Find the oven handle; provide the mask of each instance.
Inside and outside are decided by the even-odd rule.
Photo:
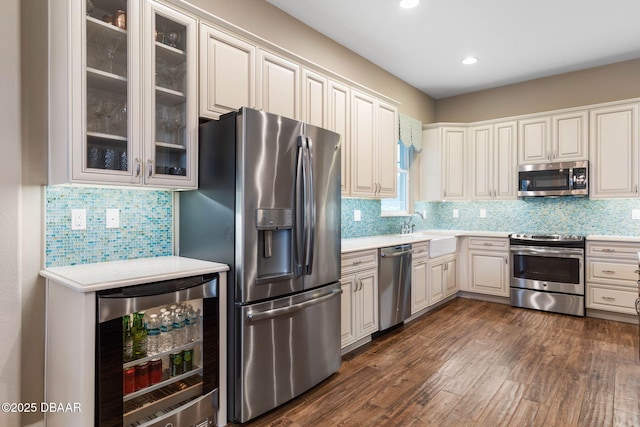
[[[547,248],[528,246],[512,246],[509,251],[515,255],[553,256],[567,258],[583,258],[584,254],[583,249],[575,248]]]

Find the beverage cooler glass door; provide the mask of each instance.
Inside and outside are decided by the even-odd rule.
[[[96,426],[107,426],[206,425],[214,424],[218,405],[218,338],[219,318],[217,293],[218,274],[210,274],[97,292],[96,374]]]

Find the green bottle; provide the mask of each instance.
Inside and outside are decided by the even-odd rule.
[[[132,335],[130,316],[126,314],[123,318],[123,359],[125,363],[131,361],[133,358],[133,333]]]
[[[143,358],[147,356],[147,332],[145,328],[143,323],[143,319],[144,313],[137,312],[134,313],[132,333],[133,333],[133,359]]]

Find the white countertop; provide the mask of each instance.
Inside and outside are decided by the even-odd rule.
[[[624,236],[602,235],[587,235],[585,240],[596,241],[614,241],[634,243],[640,243],[640,236]]]
[[[136,259],[47,268],[41,271],[40,275],[78,292],[91,292],[179,278],[211,273],[227,271],[229,267],[224,264],[176,256],[144,258]]]
[[[428,230],[416,232],[411,234],[380,235],[357,238],[341,239],[341,253],[347,253],[401,244],[414,243],[428,241],[444,236],[450,236],[461,237],[466,236],[489,237],[496,237],[505,238],[509,237],[510,232],[473,231],[461,230]]]

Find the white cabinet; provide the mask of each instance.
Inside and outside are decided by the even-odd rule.
[[[504,238],[490,238],[468,237],[468,259],[469,281],[467,290],[471,292],[507,297],[509,296],[509,246],[508,239]]]
[[[200,116],[216,119],[222,114],[236,110],[243,106],[255,108],[255,88],[256,46],[247,41],[205,23],[200,23]]]
[[[471,176],[470,186],[471,190],[471,198],[475,200],[508,200],[517,198],[517,126],[516,121],[502,123],[474,126],[469,129]]]
[[[590,198],[638,197],[638,191],[639,146],[638,139],[638,104],[633,103],[592,109],[590,113],[590,157],[591,161],[590,178]]]
[[[587,241],[586,270],[586,308],[636,315],[635,301],[638,295],[638,258],[637,254],[640,250],[640,243],[595,241]]]
[[[421,167],[422,199],[430,201],[457,200],[466,200],[466,180],[467,176],[466,159],[466,138],[467,128],[460,126],[438,126],[425,129],[423,133],[423,147]]]
[[[396,107],[378,100],[368,95],[352,90],[351,105],[351,197],[378,198],[395,197],[397,184],[396,175],[398,118]]]
[[[446,297],[453,294],[457,291],[456,270],[456,260],[455,255],[448,255],[435,258],[429,260],[429,276],[428,280],[429,286],[429,305],[432,305],[442,300]]]
[[[350,195],[351,187],[351,153],[351,130],[350,123],[351,111],[350,106],[351,96],[351,92],[349,87],[340,83],[330,80],[328,84],[328,119],[327,128],[341,135],[340,143],[341,151],[341,193],[344,197]]]
[[[428,242],[413,244],[411,283],[411,314],[414,314],[428,307],[429,305],[429,275]]]
[[[257,81],[257,108],[275,114],[294,119],[300,119],[300,66],[286,58],[264,50],[259,48],[258,52]]]
[[[301,95],[302,99],[302,121],[321,128],[327,128],[328,122],[327,112],[329,104],[327,99],[328,95],[328,80],[325,76],[305,68],[302,69],[302,91]]]
[[[588,156],[588,111],[576,111],[550,116],[543,116],[519,120],[519,164],[527,164],[568,161],[586,160]]]
[[[150,0],[124,3],[114,0],[94,2],[88,10],[85,2],[77,3],[70,1],[49,10],[51,26],[49,44],[50,57],[49,78],[50,91],[49,104],[49,184],[76,183],[129,185],[148,185],[173,188],[194,188],[197,184],[196,156],[197,130],[197,60],[196,19],[179,10]]]
[[[341,283],[343,292],[341,296],[341,347],[345,347],[377,331],[378,327],[378,290],[377,249],[359,252],[343,254],[341,259],[342,269]]]

